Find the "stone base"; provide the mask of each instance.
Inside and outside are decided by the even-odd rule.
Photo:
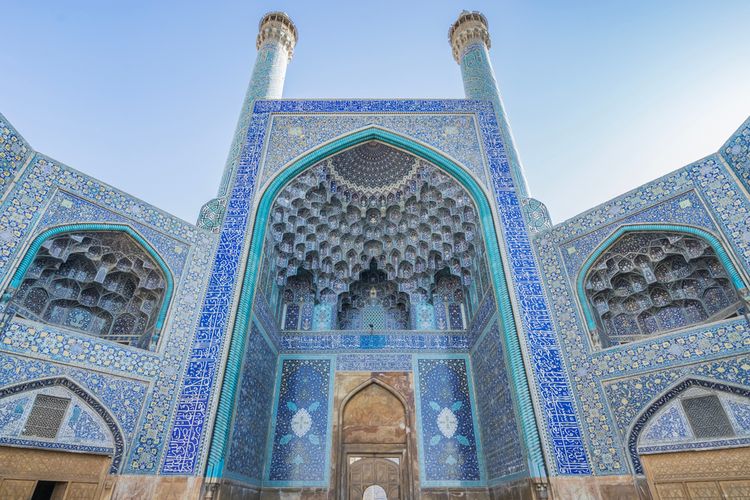
[[[489,498],[492,500],[536,500],[535,494],[534,482],[528,478],[501,484],[489,488]]]
[[[436,488],[422,489],[419,493],[420,500],[628,500],[652,500],[645,478],[635,478],[631,476],[569,477],[551,477],[546,484],[530,479],[523,479],[489,488]],[[193,477],[128,475],[124,476],[110,476],[105,483],[102,500],[151,499],[262,500],[334,500],[336,496],[333,490],[322,488],[263,488],[223,478],[219,483],[204,483],[203,478]]]
[[[421,500],[489,500],[490,498],[487,488],[430,488],[421,490]]]
[[[204,495],[202,498],[209,500],[260,500],[261,488],[257,486],[228,479],[223,479],[218,483],[208,483],[204,485],[203,491]]]
[[[169,476],[131,475],[121,475],[119,476],[110,476],[106,486],[112,489],[105,489],[105,495],[101,498],[105,500],[160,499],[197,499],[202,498],[203,477]]]
[[[638,478],[631,476],[596,476],[574,477],[568,476],[562,477],[558,476],[549,479],[549,499],[554,500],[565,500],[569,499],[584,500],[652,500],[645,478]]]

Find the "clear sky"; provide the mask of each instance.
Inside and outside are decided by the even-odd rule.
[[[215,195],[255,55],[258,19],[269,10],[285,10],[299,27],[300,39],[287,73],[285,97],[464,97],[459,69],[451,57],[446,31],[462,9],[481,10],[489,20],[493,46],[491,54],[505,104],[533,195],[547,203],[554,221],[560,221],[717,150],[750,114],[750,1],[521,1],[378,0],[374,2],[309,0],[179,1],[82,1],[2,0],[0,19],[4,49],[0,54],[0,110],[35,149],[187,220],[195,221],[200,206]]]

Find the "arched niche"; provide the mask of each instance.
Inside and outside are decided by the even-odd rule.
[[[725,448],[729,446],[750,446],[750,389],[714,380],[695,378],[687,378],[675,384],[653,400],[638,416],[628,432],[627,444],[635,474],[644,473],[641,461],[642,454]]]
[[[726,251],[716,237],[701,229],[685,226],[662,224],[640,224],[621,227],[601,244],[582,266],[577,283],[577,291],[594,343],[603,348],[624,344],[661,333],[734,316],[744,304],[742,294],[747,292],[745,285]]]
[[[232,330],[227,364],[225,369],[206,470],[207,477],[221,477],[223,473],[223,461],[227,446],[231,416],[237,388],[242,356],[252,313],[253,300],[258,286],[264,282],[264,275],[256,260],[263,252],[273,203],[280,192],[298,175],[337,153],[369,141],[379,141],[403,150],[429,162],[454,179],[464,188],[478,210],[477,231],[481,231],[486,251],[487,272],[501,319],[503,338],[507,347],[512,383],[521,408],[521,428],[530,465],[534,470],[545,471],[545,464],[528,382],[519,340],[519,331],[515,320],[495,226],[496,216],[490,205],[493,198],[486,189],[468,170],[440,152],[415,140],[378,127],[371,127],[351,132],[317,147],[298,158],[281,170],[262,189],[262,194],[256,208],[248,254],[254,259],[253,264],[245,267],[237,312]]]
[[[128,345],[152,350],[156,348],[173,290],[173,279],[169,270],[159,255],[141,236],[128,226],[113,224],[76,224],[47,229],[34,239],[18,267],[3,298],[11,311],[27,319],[60,326]]]
[[[283,306],[276,323],[284,330],[465,330],[470,316],[491,286],[478,208],[466,188],[436,165],[418,156],[374,139],[352,147],[325,159],[291,179],[274,200],[269,217],[260,282],[267,304],[278,302],[277,295],[282,295]],[[300,301],[296,299],[301,289],[312,290],[311,300]]]

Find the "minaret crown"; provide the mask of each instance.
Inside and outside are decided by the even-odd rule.
[[[486,17],[478,11],[469,12],[464,10],[449,29],[449,38],[451,45],[454,58],[460,65],[460,58],[466,46],[473,42],[479,41],[485,44],[488,49],[492,46],[488,29],[488,23]]]
[[[287,14],[283,12],[268,12],[261,20],[259,24],[259,31],[256,43],[256,48],[259,49],[263,44],[269,40],[278,41],[287,52],[288,58],[290,61],[293,55],[293,51],[296,45],[298,38],[297,28]]]

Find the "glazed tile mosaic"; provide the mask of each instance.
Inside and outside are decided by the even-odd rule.
[[[257,57],[216,198],[205,203],[194,226],[39,153],[0,114],[0,443],[5,447],[50,449],[111,456],[111,472],[169,482],[183,476],[206,476],[211,494],[231,496],[241,490],[275,489],[297,495],[308,489],[330,496],[342,485],[359,488],[351,471],[366,469],[377,454],[404,488],[467,489],[479,495],[533,478],[553,483],[561,476],[598,475],[600,484],[643,473],[641,456],[687,450],[735,450],[750,446],[750,324],[745,310],[750,291],[750,119],[715,153],[554,226],[543,203],[529,195],[490,61],[488,21],[477,12],[462,12],[449,34],[454,58],[460,66],[466,99],[383,99],[281,100],[285,73],[299,35],[284,13],[268,13],[259,25]],[[395,438],[375,425],[344,429],[343,403],[355,385],[373,382],[391,387],[405,411]],[[358,403],[357,425],[379,415],[377,390]]]
[[[417,401],[417,409],[421,425],[419,437],[424,475],[423,484],[434,486],[478,482],[483,478],[479,457],[480,453],[475,430],[475,417],[466,359],[459,358],[426,359],[416,358],[415,362]]]
[[[482,447],[488,482],[493,483],[502,477],[521,474],[527,470],[523,443],[520,436],[510,380],[508,375],[501,335],[497,320],[494,316],[471,352],[471,361],[474,386],[482,389],[476,391],[476,399],[477,413],[480,426]]]
[[[330,418],[332,371],[332,363],[330,359],[298,359],[282,358],[279,362],[278,389],[275,401],[273,424],[273,440],[270,447],[267,477],[269,481],[284,484],[325,484],[327,479],[329,458]]]
[[[270,347],[258,328],[254,325],[250,334],[243,364],[240,386],[235,405],[232,427],[234,431],[229,441],[229,450],[226,467],[229,475],[249,483],[260,484],[263,478],[266,444],[274,397],[274,385],[276,370],[276,352]]]
[[[393,131],[434,147],[444,152],[462,163],[483,182],[486,182],[486,171],[481,153],[477,123],[473,114],[438,114],[422,116],[370,114],[362,114],[348,115],[272,115],[267,150],[263,161],[264,167],[261,183],[265,183],[284,166],[297,157],[330,140],[359,129],[376,126]]]
[[[19,169],[29,158],[32,154],[31,149],[23,139],[9,123],[1,113],[0,116],[0,193],[4,193],[13,177]]]

